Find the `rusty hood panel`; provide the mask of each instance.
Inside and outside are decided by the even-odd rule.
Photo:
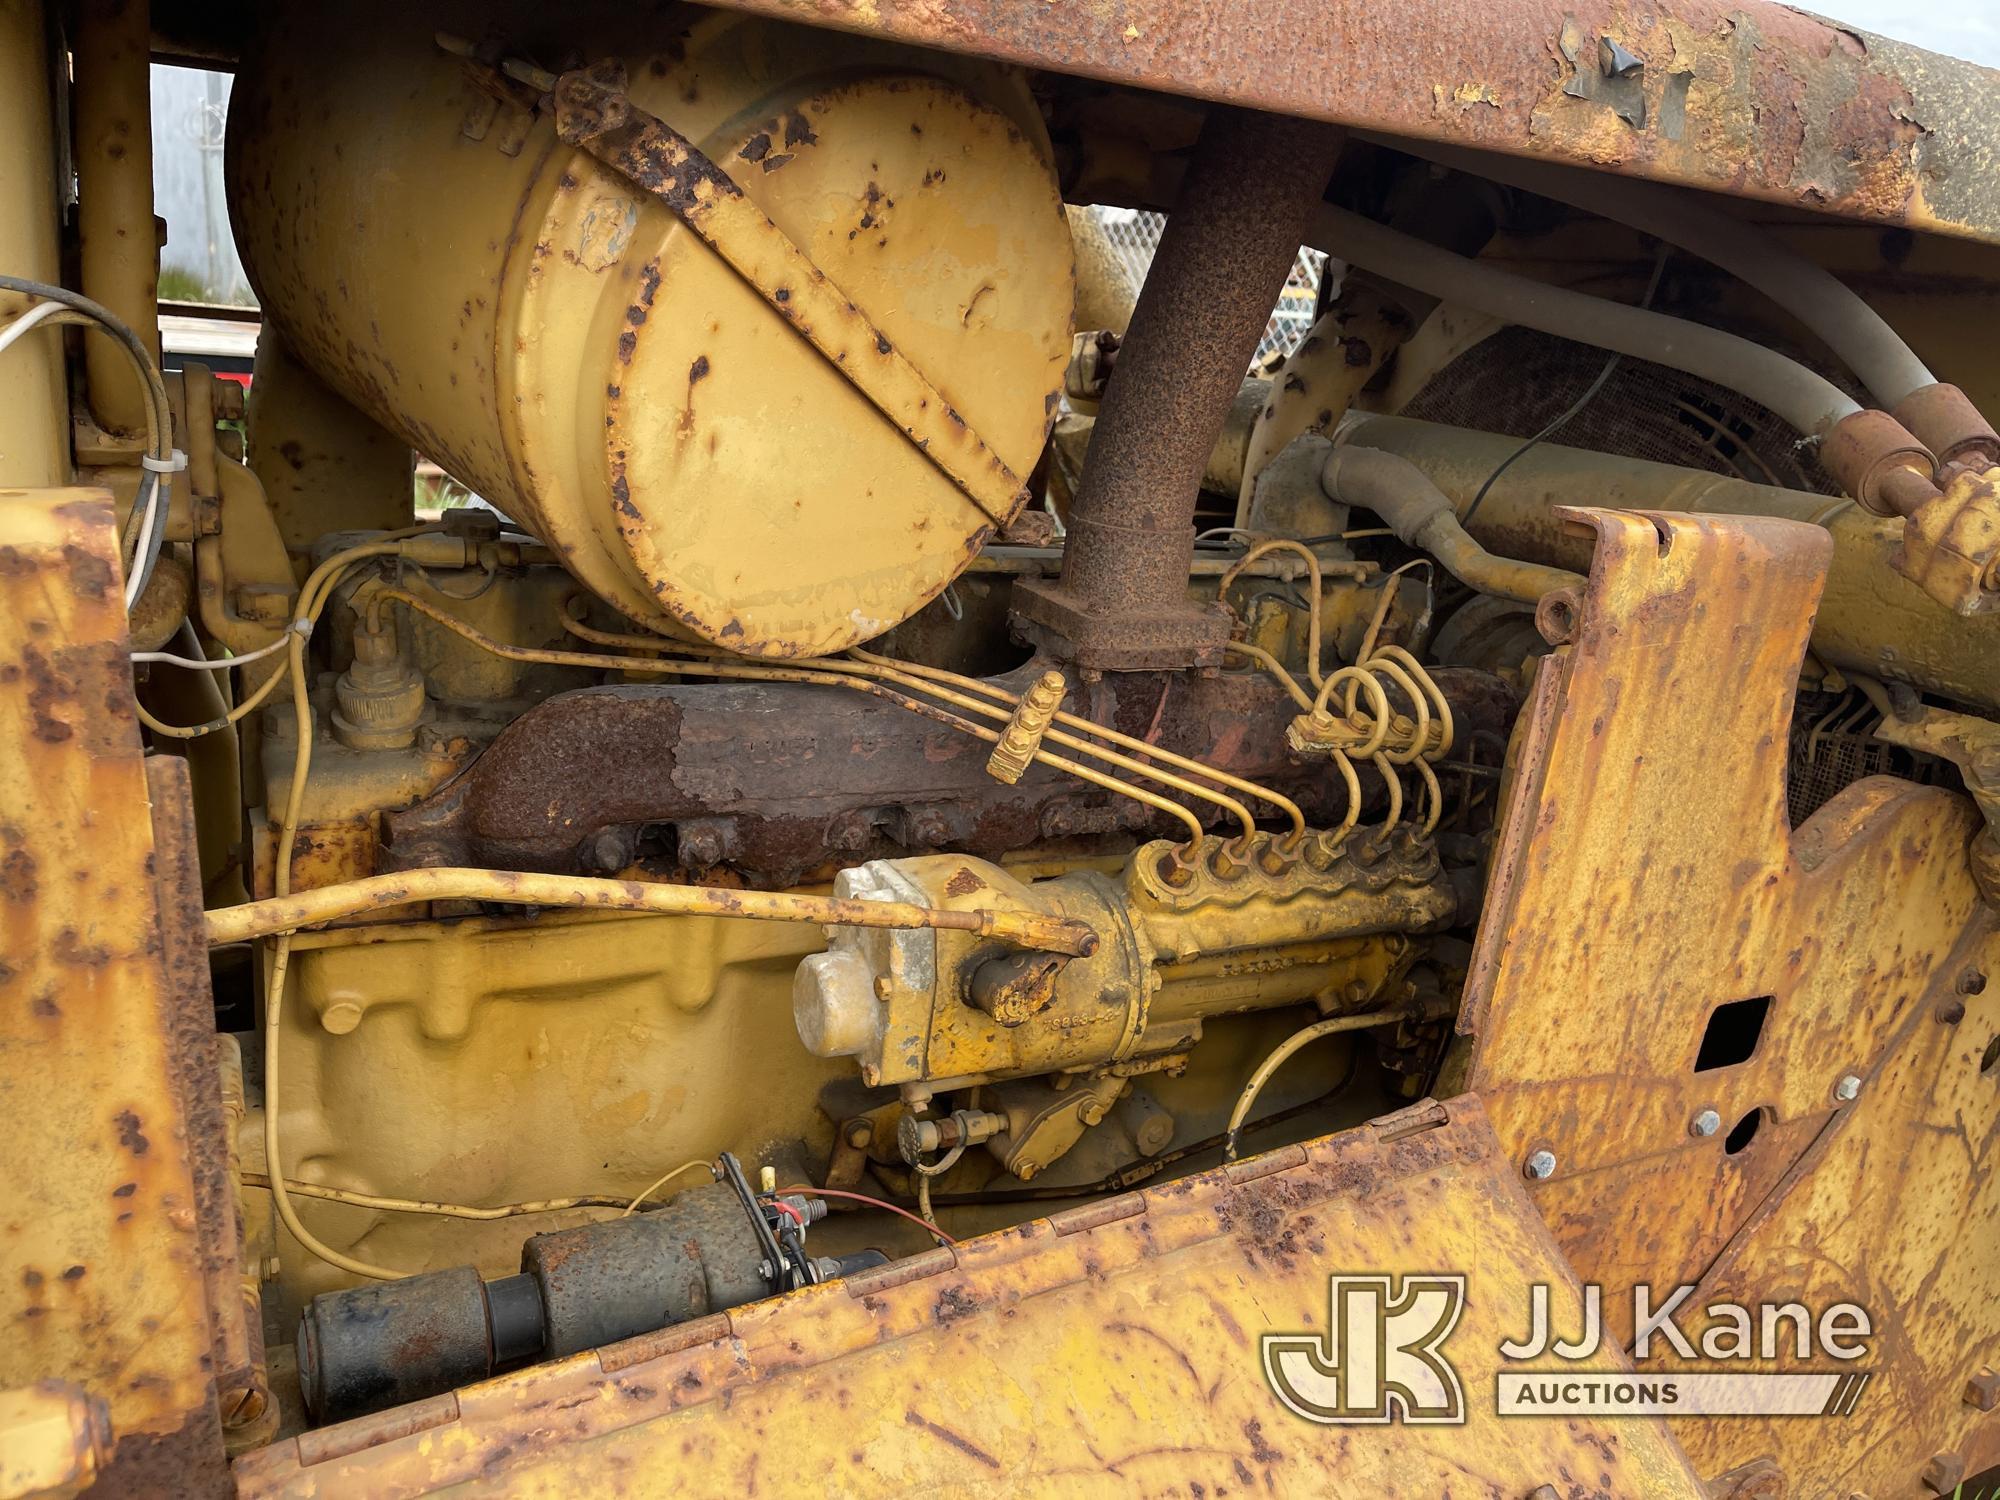
[[[1991,102],[2000,83],[1993,72],[1763,0],[1677,0],[1641,7],[1599,0],[1560,5],[1509,1],[1470,6],[1435,0],[1385,6],[1376,0],[1108,0],[1092,5],[1051,5],[1025,0],[716,0],[720,5],[1067,73],[1426,140],[1553,160],[1807,209],[1990,241],[2000,236],[2000,195],[1985,164],[2000,150]]]
[[[1096,1203],[870,1272],[279,1444],[238,1462],[242,1496],[417,1495],[451,1487],[474,1494],[989,1494],[1036,1492],[1204,1495],[1526,1495],[1547,1483],[1565,1496],[1678,1497],[1705,1493],[1661,1423],[1498,1418],[1494,1395],[1499,1342],[1520,1333],[1531,1283],[1550,1283],[1559,1318],[1574,1319],[1581,1295],[1472,1098],[1425,1103],[1370,1125],[1134,1194]],[[1466,1308],[1441,1347],[1463,1384],[1464,1425],[1342,1426],[1309,1422],[1281,1405],[1262,1373],[1261,1334],[1325,1332],[1331,1273],[1465,1273]]]

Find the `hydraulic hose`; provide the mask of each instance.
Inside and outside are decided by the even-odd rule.
[[[1729,333],[1537,281],[1449,251],[1336,206],[1322,204],[1313,223],[1315,248],[1418,290],[1514,323],[1609,351],[1671,367],[1741,393],[1779,415],[1804,435],[1819,436],[1859,409],[1855,402],[1817,373],[1774,351]]]
[[[1893,410],[1916,390],[1936,383],[1936,377],[1870,305],[1829,271],[1756,227],[1709,207],[1695,194],[1605,173],[1588,172],[1530,160],[1480,153],[1446,145],[1397,143],[1395,147],[1461,172],[1501,182],[1636,228],[1724,269],[1799,319],[1859,378],[1884,409]]]

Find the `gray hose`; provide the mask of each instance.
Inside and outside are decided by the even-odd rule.
[[[1313,223],[1315,247],[1418,290],[1516,324],[1680,370],[1738,392],[1768,408],[1805,435],[1818,436],[1858,409],[1857,403],[1809,368],[1749,340],[1687,321],[1546,284],[1456,254],[1338,207],[1322,204]]]
[[[1449,145],[1383,142],[1451,168],[1529,191],[1644,231],[1724,269],[1789,312],[1820,337],[1886,408],[1892,410],[1914,391],[1936,383],[1936,377],[1868,303],[1826,269],[1757,228],[1706,205],[1697,195],[1652,183],[1523,159],[1484,154]]]
[[[1582,587],[1586,580],[1576,572],[1494,555],[1466,532],[1449,497],[1415,464],[1397,454],[1373,449],[1342,446],[1328,454],[1319,477],[1327,496],[1342,504],[1365,509],[1380,517],[1403,542],[1428,553],[1464,583],[1484,593],[1531,604],[1554,590]]]

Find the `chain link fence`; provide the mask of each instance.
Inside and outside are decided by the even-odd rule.
[[[1326,256],[1308,247],[1301,247],[1259,344],[1252,368],[1263,368],[1291,354],[1304,339],[1313,322]],[[1166,222],[1164,214],[1096,205],[1086,210],[1101,229],[1109,243],[1128,265],[1137,284],[1143,284]]]

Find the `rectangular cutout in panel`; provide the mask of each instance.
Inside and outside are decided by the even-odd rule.
[[[1720,1004],[1709,1015],[1693,1069],[1699,1073],[1730,1066],[1749,1060],[1755,1052],[1773,999],[1769,995]]]

